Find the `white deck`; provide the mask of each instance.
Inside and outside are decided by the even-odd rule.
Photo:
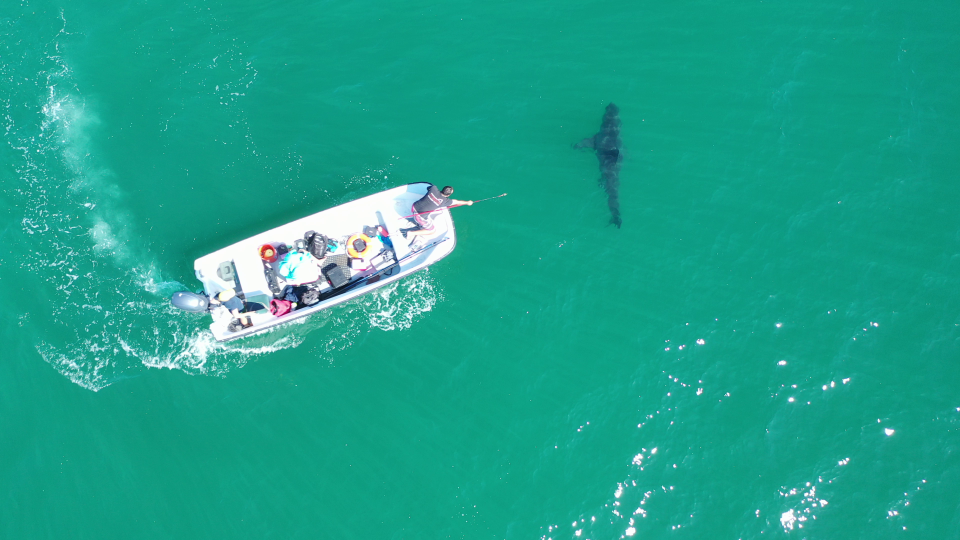
[[[320,212],[256,235],[197,259],[193,268],[209,296],[237,286],[233,279],[222,279],[217,270],[225,263],[232,263],[247,302],[255,302],[268,306],[273,296],[264,273],[264,266],[259,254],[260,246],[267,243],[293,245],[295,240],[303,238],[305,232],[312,230],[339,241],[341,246],[336,253],[346,253],[345,239],[363,230],[364,226],[384,226],[390,234],[398,263],[377,269],[351,270],[351,282],[337,291],[345,291],[332,296],[334,290],[321,278],[321,301],[313,306],[303,307],[281,317],[273,316],[266,308],[252,315],[253,327],[230,333],[226,327],[233,317],[225,308],[218,306],[211,311],[214,320],[209,327],[217,340],[225,341],[248,335],[316,312],[364,294],[428,266],[448,255],[454,249],[456,242],[454,225],[448,209],[436,212],[433,221],[435,228],[433,235],[421,236],[416,249],[411,249],[398,229],[412,227],[411,221],[402,218],[411,214],[411,205],[425,194],[430,184],[416,183],[391,189]]]

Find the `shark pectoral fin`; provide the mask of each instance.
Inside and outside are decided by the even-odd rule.
[[[591,148],[591,149],[595,148],[594,139],[593,137],[588,137],[575,144],[573,148]]]

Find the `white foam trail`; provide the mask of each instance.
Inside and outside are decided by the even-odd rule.
[[[16,173],[15,185],[4,189],[22,212],[19,231],[10,231],[22,253],[19,262],[39,296],[50,298],[33,316],[22,315],[20,324],[36,326],[34,334],[44,336],[36,348],[43,359],[76,384],[95,391],[149,368],[177,369],[191,374],[222,375],[245,364],[250,358],[301,345],[310,333],[321,330],[331,335],[323,340],[328,353],[349,347],[360,333],[372,327],[388,330],[408,328],[437,302],[436,286],[424,272],[342,306],[236,342],[217,343],[206,328],[209,318],[172,309],[167,298],[175,291],[193,288],[161,278],[156,260],[140,242],[136,223],[128,217],[116,175],[100,161],[94,151],[100,122],[75,83],[71,69],[60,52],[59,40],[69,36],[65,20],[62,28],[45,48],[14,63],[0,64],[0,75],[16,93],[0,97],[7,146],[4,151]],[[216,91],[233,106],[256,78],[256,70],[237,53],[224,71],[211,64],[215,76],[241,77],[232,83],[218,82]],[[378,170],[355,180],[364,190],[385,181],[386,170]],[[39,71],[39,82],[32,86],[18,81],[34,80]],[[360,308],[361,318],[347,316]]]
[[[25,80],[18,72],[41,72],[39,85],[11,84],[16,95],[0,97],[7,143],[17,184],[9,190],[23,214],[20,220],[20,263],[40,296],[52,299],[44,304],[52,313],[20,320],[27,324],[44,325],[35,333],[44,337],[36,348],[45,361],[77,384],[96,391],[144,366],[174,368],[197,373],[221,372],[232,363],[243,363],[250,354],[263,354],[273,349],[260,347],[249,350],[212,344],[208,333],[203,333],[201,319],[174,312],[166,299],[172,292],[186,287],[160,278],[154,261],[136,240],[140,237],[120,203],[114,174],[98,162],[92,143],[100,123],[95,113],[86,105],[60,49],[58,40],[69,35],[64,29],[38,54],[1,67],[5,80]],[[287,339],[272,347],[282,348],[294,341]]]

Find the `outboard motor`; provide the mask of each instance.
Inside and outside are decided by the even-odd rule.
[[[173,306],[188,312],[207,312],[210,303],[208,297],[186,291],[178,291],[172,295],[170,301]]]

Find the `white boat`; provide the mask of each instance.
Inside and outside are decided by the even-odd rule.
[[[182,292],[175,293],[170,301],[177,307],[190,311],[211,313],[213,320],[209,327],[217,341],[227,341],[250,335],[309,315],[347,301],[399,280],[440,260],[452,252],[456,244],[455,228],[448,208],[432,213],[434,229],[430,235],[420,235],[410,246],[399,229],[414,227],[407,218],[413,213],[412,204],[425,195],[430,183],[415,183],[394,188],[337,206],[266,231],[199,258],[194,263],[196,276],[202,282],[205,295]],[[299,291],[314,290],[320,301],[312,305],[297,304],[293,310],[281,316],[274,315],[268,307],[287,285],[296,286]],[[209,298],[232,288],[247,306],[264,307],[249,314],[250,327],[239,327],[234,315],[222,305],[209,302]],[[303,239],[308,232],[320,233],[327,238],[332,249],[321,258],[312,257]],[[299,257],[313,265],[295,276],[285,275],[290,266],[283,261],[290,257]],[[354,238],[364,233],[369,248],[362,252],[356,252]],[[270,253],[268,246],[276,252],[275,257],[263,256],[260,249]],[[305,282],[299,280],[304,276],[317,279]]]

